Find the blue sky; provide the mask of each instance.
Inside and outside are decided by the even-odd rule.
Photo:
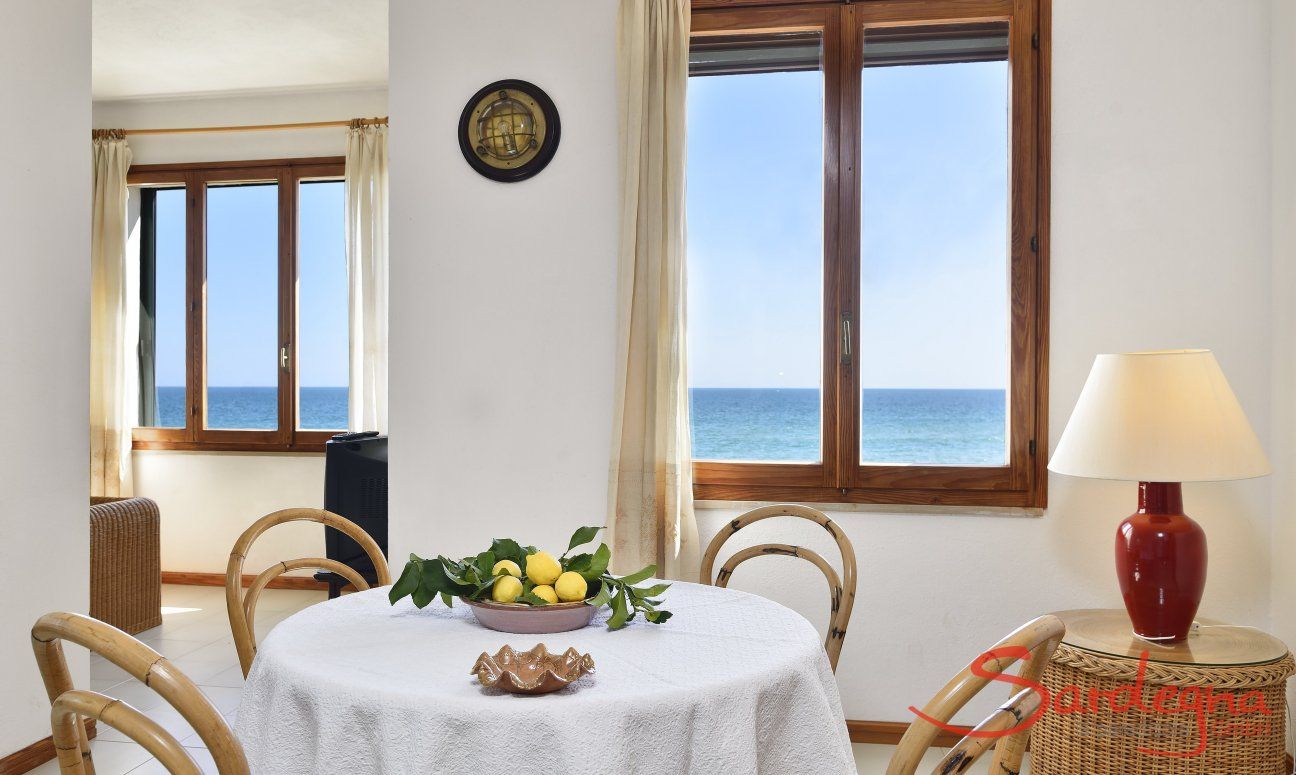
[[[988,63],[867,68],[863,80],[861,373],[863,387],[1003,388],[1008,373],[1007,174],[1007,63]],[[802,72],[692,78],[689,85],[688,192],[690,385],[697,387],[818,387],[821,381],[823,220],[822,143],[822,74]]]
[[[1004,62],[867,68],[863,80],[863,161],[861,369],[863,387],[1005,387],[1008,372],[1007,177],[1007,70]],[[818,387],[821,379],[823,222],[822,74],[800,72],[692,78],[689,92],[688,185],[690,385],[702,387]],[[273,386],[277,377],[276,286],[276,188],[269,186],[213,187],[208,194],[208,372],[212,386]],[[345,386],[347,379],[346,285],[342,183],[304,184],[300,194],[299,362],[304,386]],[[184,384],[183,193],[176,191],[158,195],[158,385]]]
[[[208,192],[208,319],[208,383],[213,386],[275,386],[278,365],[277,300],[277,188],[273,185],[211,187]],[[347,385],[347,294],[344,243],[344,188],[341,182],[303,183],[299,195],[299,331],[298,335],[300,382],[304,387]],[[182,191],[161,191],[158,195],[157,259],[158,269],[157,384],[163,387],[184,385],[184,199]]]

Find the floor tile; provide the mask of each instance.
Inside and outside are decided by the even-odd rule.
[[[201,639],[191,640],[167,637],[160,635],[152,639],[142,641],[172,661],[190,654],[200,648],[209,645],[209,641]]]
[[[201,660],[182,657],[171,663],[195,683],[201,685],[222,685],[211,682],[214,677],[223,673],[233,664],[237,664],[236,660],[221,659]]]
[[[202,681],[202,686],[209,687],[242,688],[244,681],[244,677],[240,666],[236,661],[223,671]]]
[[[167,703],[155,690],[132,678],[119,684],[104,690],[103,693],[128,704],[145,715],[149,715],[151,710]]]
[[[218,775],[218,770],[208,750],[204,748],[188,747],[187,751],[201,769],[204,775]],[[142,765],[129,771],[129,775],[169,775],[167,770],[156,760],[152,759]]]
[[[229,663],[237,661],[237,653],[232,636],[227,636],[214,641],[210,641],[183,655],[172,660],[174,662],[182,658],[189,661],[206,662],[222,662]]]
[[[110,661],[103,659],[91,660],[90,667],[90,690],[101,692],[111,687],[119,684],[132,678],[131,674]]]
[[[123,775],[151,760],[151,755],[142,747],[132,742],[120,742],[93,740],[91,744],[92,759],[95,767],[96,775]]]
[[[221,714],[227,718],[237,712],[241,698],[242,684],[236,687],[230,687],[206,685],[200,685],[199,689],[203,692]]]

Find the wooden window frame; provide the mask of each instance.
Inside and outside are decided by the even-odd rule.
[[[128,172],[128,186],[184,187],[186,194],[186,426],[182,428],[135,427],[132,448],[148,450],[291,452],[323,452],[326,441],[339,430],[298,430],[298,259],[298,193],[302,181],[345,178],[344,157],[203,163],[136,165]],[[204,428],[207,408],[206,371],[206,190],[209,183],[274,182],[278,184],[278,338],[289,354],[288,366],[278,370],[277,396],[279,417],[277,430],[233,430]]]
[[[823,35],[825,196],[823,331],[822,452],[820,463],[792,464],[702,461],[693,463],[695,500],[720,500],[1043,508],[1047,504],[1049,98],[1050,0],[801,0],[693,0],[692,33],[694,37],[781,32],[816,29]],[[1010,143],[1010,361],[1008,463],[1004,466],[862,465],[859,461],[859,357],[843,358],[841,320],[850,320],[849,353],[859,353],[860,182],[861,84],[865,28],[992,21],[1009,21]]]

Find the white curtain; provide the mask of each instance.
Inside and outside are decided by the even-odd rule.
[[[349,290],[349,427],[351,431],[374,430],[387,434],[388,272],[388,175],[387,124],[356,119],[348,131],[345,171],[346,201],[346,235]]]
[[[655,562],[664,577],[697,580],[698,536],[693,510],[686,360],[685,209],[685,120],[690,14],[690,0],[622,0],[619,13],[618,54],[621,196],[618,298],[618,342],[608,523],[618,572]]]
[[[132,495],[131,445],[135,411],[132,386],[136,377],[134,343],[130,323],[136,301],[128,292],[127,248],[127,175],[132,155],[121,130],[96,130],[92,139],[93,179],[91,259],[91,363],[90,374],[91,496],[127,496]]]

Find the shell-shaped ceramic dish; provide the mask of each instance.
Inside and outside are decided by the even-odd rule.
[[[595,672],[594,662],[588,654],[582,656],[573,647],[560,654],[550,654],[544,644],[540,644],[529,650],[520,652],[505,644],[494,656],[483,652],[471,671],[483,686],[500,689],[519,694],[541,694],[555,691],[564,687],[584,676]]]
[[[487,601],[463,599],[471,609],[479,623],[490,629],[517,634],[545,634],[576,630],[589,625],[596,611],[595,607],[583,602],[561,603],[539,606],[520,604],[506,604]]]

